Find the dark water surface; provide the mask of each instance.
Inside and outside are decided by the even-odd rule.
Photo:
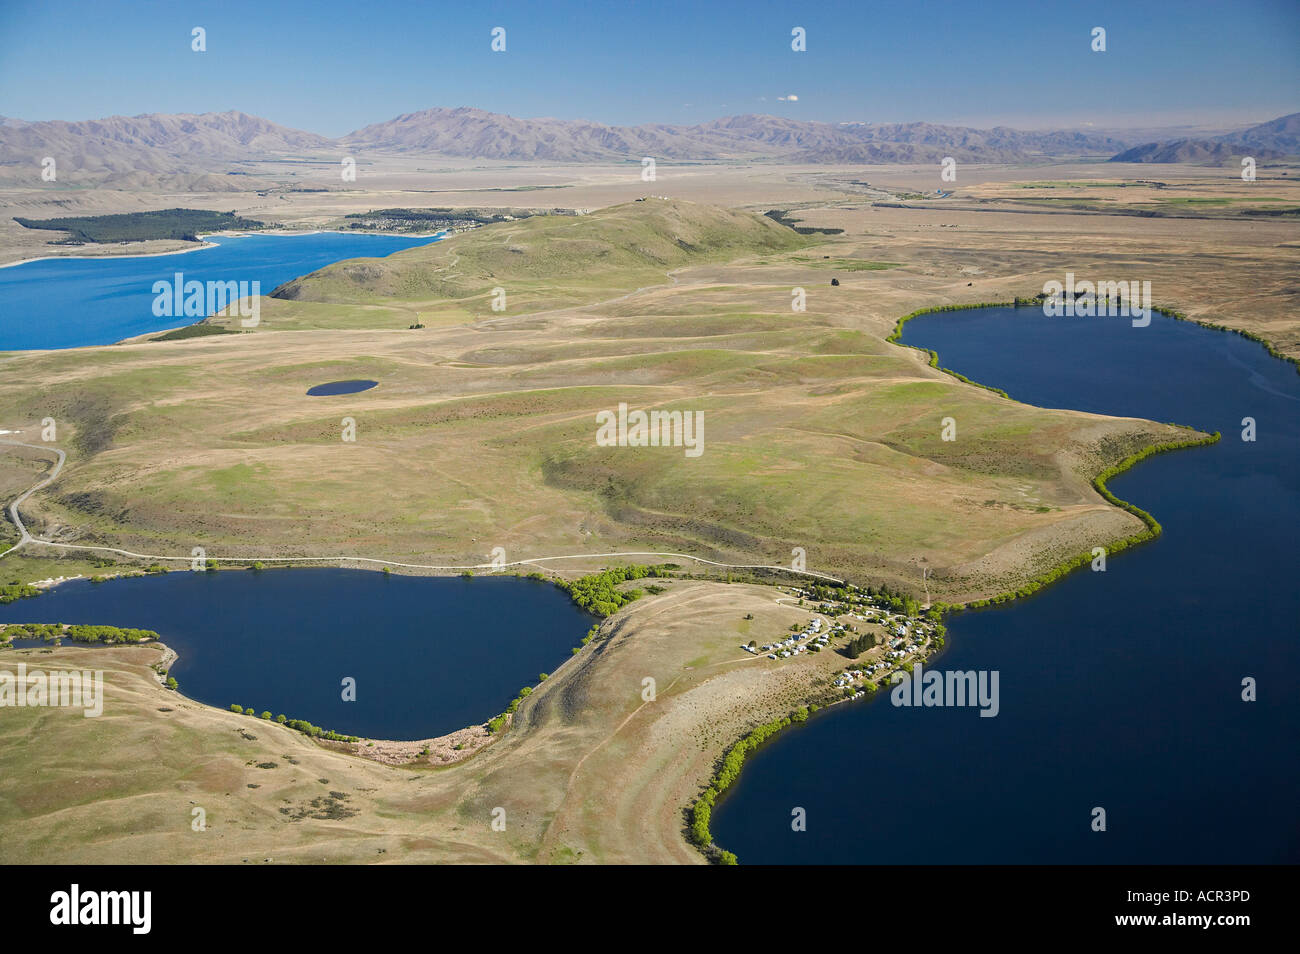
[[[379,384],[376,380],[351,380],[332,382],[314,386],[308,389],[306,393],[310,396],[330,396],[356,393],[372,389]]]
[[[46,594],[0,606],[0,622],[49,622],[115,625],[156,630],[180,655],[171,670],[185,695],[224,709],[235,703],[307,721],[346,734],[393,739],[427,738],[482,722],[502,711],[520,689],[561,665],[594,621],[555,585],[512,577],[463,578],[390,576],[371,571],[305,568],[207,573],[180,572],[92,583],[83,579],[62,584]],[[356,702],[343,702],[341,681],[347,676],[356,679]]]
[[[1300,662],[1297,528],[1300,524],[1300,374],[1250,340],[1156,315],[1145,329],[1120,318],[1044,318],[1040,309],[983,308],[920,317],[906,324],[903,342],[937,350],[942,364],[1035,405],[1150,418],[1223,433],[1219,444],[1152,457],[1108,483],[1114,494],[1151,512],[1165,530],[1158,540],[1112,557],[1105,572],[1078,571],[1029,600],[950,617],[948,646],[927,669],[1000,671],[1001,714],[982,719],[975,708],[894,708],[885,692],[870,702],[839,705],[780,735],[756,754],[713,814],[714,839],[745,862],[998,863],[1251,863],[1300,861]],[[1258,702],[1242,702],[1242,678],[1258,680]],[[807,831],[791,831],[792,808],[807,809]],[[1090,830],[1094,806],[1107,810],[1107,831]],[[1257,440],[1242,441],[1243,417],[1256,420]]]

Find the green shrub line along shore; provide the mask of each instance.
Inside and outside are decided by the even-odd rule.
[[[901,344],[900,339],[905,324],[914,318],[927,314],[987,307],[1010,307],[1036,303],[1035,299],[1024,299],[1017,297],[1013,301],[985,302],[971,304],[943,305],[932,306],[916,310],[899,318],[893,331],[885,340],[890,343]],[[965,383],[985,389],[1011,400],[1007,392],[999,388],[973,381],[961,373],[939,366],[937,351],[912,345],[901,345],[926,353],[929,357],[928,365]]]
[[[737,856],[715,844],[708,825],[718,798],[738,779],[745,761],[762,744],[792,725],[802,723],[820,707],[812,700],[786,716],[755,727],[725,751],[708,786],[688,809],[691,840],[711,862],[737,864]],[[619,591],[619,584],[648,577],[670,577],[679,567],[672,563],[655,566],[634,565],[609,569],[573,580],[551,579],[568,593],[576,605],[604,619],[648,592],[662,591],[658,586]],[[1159,537],[1163,529],[1149,512],[1114,495],[1106,482],[1150,456],[1219,442],[1221,435],[1217,431],[1210,435],[1152,445],[1097,474],[1090,483],[1107,502],[1140,518],[1145,529],[1105,546],[1107,556]],[[965,603],[937,603],[930,609],[939,616],[1001,604],[1032,595],[1072,571],[1091,562],[1091,551],[1066,559],[1017,589]],[[905,323],[922,315],[987,307],[1021,307],[1041,305],[1041,297],[1017,298],[1007,301],[936,305],[914,311],[899,318],[887,340],[898,345]],[[1300,373],[1300,360],[1280,353],[1268,340],[1252,332],[1196,320],[1171,308],[1153,305],[1151,310],[1171,318],[1238,335],[1262,344],[1271,356],[1290,362]],[[964,383],[1015,401],[1005,390],[977,382],[958,372],[940,366],[936,351],[904,344],[928,355],[928,365]],[[356,742],[356,737],[346,736],[280,715],[275,721],[315,738]],[[508,727],[512,715],[534,689],[525,685],[502,713],[487,722],[488,731],[495,734]],[[0,603],[39,594],[40,589],[18,586],[0,587]],[[107,638],[108,627],[76,627],[80,630],[100,631],[100,638],[80,639],[68,632],[65,638],[89,642],[138,642],[129,638]],[[599,634],[600,623],[594,624],[581,642],[585,646]],[[256,717],[254,709],[232,705],[230,710]],[[822,695],[817,697],[824,704],[847,700]],[[38,627],[43,624],[11,624],[11,628]],[[531,572],[527,578],[546,579],[540,572]],[[144,572],[161,572],[163,567],[152,566]],[[262,712],[261,719],[271,719],[270,712]],[[545,681],[549,674],[541,673],[538,681]]]
[[[710,860],[720,864],[738,864],[736,855],[715,844],[709,828],[712,811],[718,798],[739,776],[745,759],[763,743],[790,725],[803,722],[818,706],[811,704],[784,718],[760,725],[731,746],[724,754],[709,785],[689,809],[691,839]],[[1108,556],[1158,537],[1162,532],[1162,526],[1149,512],[1114,495],[1105,484],[1108,480],[1126,471],[1148,457],[1187,448],[1212,445],[1221,439],[1220,431],[1206,436],[1152,445],[1105,469],[1091,480],[1092,486],[1107,502],[1138,517],[1144,524],[1144,531],[1111,543],[1104,548]],[[1090,551],[1075,556],[1047,570],[1020,588],[991,597],[958,604],[936,603],[931,608],[943,617],[953,612],[983,608],[1030,596],[1074,570],[1091,562],[1095,555]],[[934,306],[917,310],[901,317],[887,341],[898,343],[905,322],[922,315],[984,307],[1016,307],[1039,304],[1042,299],[1016,297],[1013,301]],[[929,365],[968,384],[986,389],[1013,401],[1005,391],[973,381],[957,372],[939,366],[937,353],[931,349],[915,348],[929,354]],[[1205,324],[1217,330],[1231,331],[1264,344],[1272,356],[1283,357],[1269,343],[1249,332]],[[1179,320],[1193,320],[1181,313],[1153,306],[1152,310]],[[1297,368],[1300,372],[1300,362],[1287,357]],[[1187,425],[1172,425],[1192,430]]]
[[[60,639],[81,643],[101,643],[105,645],[136,644],[145,641],[158,641],[159,634],[150,630],[101,625],[74,624],[66,627],[59,623],[8,623],[0,631],[0,645],[8,644],[14,638],[41,639],[48,642]]]
[[[964,304],[951,304],[932,306],[916,310],[899,318],[893,331],[885,340],[891,343],[899,344],[904,325],[912,319],[928,314],[989,307],[1014,307],[1041,306],[1043,299],[1042,295],[1033,297],[1016,296],[1012,301],[983,302]],[[1262,345],[1271,356],[1292,364],[1300,374],[1300,357],[1293,357],[1279,352],[1269,340],[1255,332],[1192,318],[1185,313],[1166,306],[1152,305],[1151,311],[1179,321],[1185,321],[1210,329],[1237,335]],[[958,372],[939,366],[937,353],[933,350],[912,345],[903,345],[929,354],[929,365],[966,383],[994,392],[1011,399],[1007,393],[1001,389],[973,381]],[[1105,305],[1105,299],[1099,303]]]
[[[312,738],[353,743],[360,741],[358,737],[338,733],[332,730],[325,730],[305,720],[289,719],[283,714],[273,717],[268,709],[260,714],[260,718],[265,721],[273,721],[280,725],[300,732]],[[238,704],[230,704],[230,711],[254,717],[259,717],[254,707],[243,707]]]
[[[647,578],[667,578],[678,568],[677,564],[668,563],[655,566],[633,565],[612,568],[572,580],[554,579],[553,583],[566,591],[577,606],[602,619],[609,617],[624,606],[649,592],[662,592],[662,588],[651,586],[644,589],[638,588],[619,592],[618,585],[625,582]],[[532,687],[524,686],[503,712],[486,722],[487,732],[496,735],[507,727],[511,718],[521,704],[533,691]],[[600,624],[596,622],[582,639],[582,645],[572,648],[571,655],[575,656],[599,634]],[[546,580],[542,573],[534,571],[526,575],[528,579]],[[539,683],[550,677],[548,673],[540,673]]]
[[[1108,502],[1138,517],[1146,528],[1141,532],[1111,543],[1104,548],[1108,556],[1153,539],[1162,533],[1162,526],[1149,512],[1117,497],[1106,487],[1106,481],[1124,472],[1142,460],[1155,455],[1188,448],[1212,445],[1221,439],[1221,433],[1217,431],[1207,436],[1152,445],[1126,458],[1118,464],[1105,469],[1092,480],[1092,486]],[[1002,593],[990,598],[977,600],[962,604],[938,604],[944,610],[976,609],[1029,596],[1073,570],[1091,562],[1094,557],[1091,552],[1085,552],[1063,562],[1041,574],[1019,589]]]
[[[691,811],[691,838],[698,847],[718,863],[735,865],[737,860],[734,854],[714,846],[709,826],[712,809],[719,795],[738,778],[746,757],[762,743],[797,721],[805,721],[809,710],[802,708],[792,715],[760,725],[739,740],[726,752],[710,785],[694,804]],[[803,718],[795,719],[801,712]]]
[[[581,608],[603,618],[611,615],[623,606],[643,596],[645,591],[639,588],[620,593],[615,587],[626,581],[670,576],[672,570],[677,569],[675,564],[663,564],[658,566],[637,565],[608,569],[602,572],[581,577],[573,581],[557,580],[556,584],[568,592],[573,602]]]
[[[1218,331],[1234,334],[1255,342],[1261,344],[1271,356],[1293,365],[1300,374],[1300,357],[1292,357],[1278,351],[1271,342],[1259,334],[1246,330],[1191,318],[1184,313],[1169,308],[1154,305],[1151,310],[1176,320],[1185,321]]]
[[[0,604],[6,604],[22,598],[28,598],[40,595],[41,589],[30,584],[24,584],[16,581],[10,584],[0,585]]]
[[[790,716],[760,725],[729,748],[720,761],[719,766],[709,785],[690,808],[692,840],[710,860],[723,864],[738,864],[736,856],[713,843],[709,823],[717,798],[738,778],[745,759],[764,742],[788,726],[806,721],[809,713],[818,710],[815,703],[797,710]],[[1161,535],[1161,525],[1150,513],[1115,496],[1106,486],[1106,481],[1127,470],[1145,458],[1181,449],[1214,444],[1222,438],[1218,431],[1205,437],[1153,445],[1104,470],[1092,480],[1092,485],[1108,502],[1139,517],[1145,525],[1144,531],[1110,544],[1105,549],[1108,556]],[[942,617],[956,611],[977,609],[1030,596],[1073,570],[1091,562],[1093,555],[1090,551],[1078,555],[1048,570],[1019,589],[962,604],[936,603],[930,608]],[[869,695],[878,687],[868,684]]]
[[[671,578],[678,564],[667,563],[656,565],[633,565],[611,568],[572,580],[556,579],[548,580],[569,594],[575,605],[603,620],[648,592],[662,592],[662,588],[654,586],[621,591],[616,587],[625,582],[649,578]],[[74,625],[69,627],[56,623],[14,623],[0,628],[0,648],[7,648],[12,638],[39,638],[49,641],[64,638],[77,642],[106,644],[131,643],[161,639],[157,633],[149,630],[127,629],[111,626]],[[289,719],[282,714],[273,720],[312,737],[333,741],[358,742],[359,738],[323,729],[304,720]],[[504,729],[519,706],[533,691],[532,687],[524,686],[503,712],[486,722],[487,731],[495,735]],[[0,587],[0,602],[11,602],[20,598],[39,596],[44,590],[22,583]],[[599,634],[600,623],[592,624],[579,645],[572,648],[571,655],[576,655]],[[230,704],[231,711],[253,716],[259,715],[252,707]],[[541,572],[534,571],[522,576],[538,581],[548,581]],[[259,561],[250,565],[249,570],[260,572],[266,567]],[[209,561],[205,571],[214,572],[218,569],[216,561]],[[539,684],[549,678],[549,673],[539,673]],[[167,572],[161,567],[153,566],[147,572]],[[269,710],[259,716],[265,720],[273,719]],[[167,687],[176,688],[173,679]]]

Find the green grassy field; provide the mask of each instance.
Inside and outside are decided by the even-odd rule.
[[[1133,518],[1103,503],[1087,485],[1091,475],[1173,430],[1161,426],[1038,409],[973,388],[925,366],[918,355],[822,311],[789,311],[789,286],[768,286],[774,249],[792,253],[791,269],[820,268],[797,253],[808,241],[767,218],[683,203],[650,201],[582,217],[544,217],[497,225],[383,260],[340,263],[294,284],[295,295],[251,333],[12,357],[0,387],[0,421],[57,420],[70,459],[59,482],[24,505],[34,533],[153,554],[182,556],[203,545],[213,558],[356,555],[438,565],[480,564],[495,545],[517,558],[626,549],[685,552],[720,562],[787,564],[795,546],[807,550],[810,567],[866,582],[913,586],[917,560],[935,567],[932,589],[953,600],[1004,590],[1085,542],[1125,535]],[[367,302],[377,293],[427,294],[450,285],[471,296],[490,280],[512,284],[521,275],[541,292],[596,300],[578,307],[520,314],[516,307],[483,324],[388,330]],[[595,442],[595,415],[620,405],[703,414],[705,451],[695,458],[674,447],[601,447]],[[380,381],[374,390],[329,399],[305,396],[313,384],[353,377]],[[282,307],[338,309],[338,327],[323,329],[276,314]],[[669,285],[660,269],[717,270],[724,278]],[[959,440],[941,441],[941,420],[959,421]],[[845,288],[835,303],[848,307],[868,289]],[[345,418],[355,423],[356,441],[343,440]]]
[[[668,282],[667,272],[689,264],[730,261],[741,255],[798,249],[809,244],[808,240],[768,219],[734,211],[651,199],[580,216],[538,216],[475,230],[432,245],[407,250],[381,259],[357,259],[327,267],[273,291],[273,298],[300,306],[295,308],[271,304],[263,316],[266,328],[329,327],[409,327],[413,316],[427,326],[580,305],[605,300],[611,288],[631,289]],[[495,288],[506,290],[505,312],[493,309]],[[300,307],[308,303],[328,305],[324,308]]]
[[[214,558],[350,554],[436,564],[482,563],[500,545],[509,559],[594,553],[553,567],[570,575],[601,568],[610,550],[676,551],[729,563],[789,564],[793,547],[806,549],[809,569],[916,593],[923,560],[935,599],[958,601],[1010,590],[1067,557],[1141,530],[1141,520],[1104,501],[1089,484],[1095,474],[1151,444],[1188,435],[1174,426],[1029,407],[929,368],[924,355],[883,340],[919,293],[881,292],[883,279],[913,290],[926,270],[887,264],[846,235],[810,241],[763,217],[676,202],[643,202],[579,218],[503,223],[383,260],[342,263],[290,285],[291,299],[265,299],[262,324],[253,331],[56,352],[0,355],[0,423],[29,433],[51,415],[69,459],[60,478],[22,507],[36,535],[186,557],[199,544]],[[275,725],[201,705],[158,685],[155,647],[4,649],[0,669],[25,664],[105,669],[105,716],[88,720],[69,710],[23,708],[0,721],[0,862],[584,862],[700,863],[704,857],[686,842],[684,809],[713,774],[718,756],[739,737],[821,693],[844,661],[834,653],[808,654],[791,666],[738,651],[737,638],[771,640],[808,616],[772,587],[725,583],[721,569],[708,580],[674,580],[621,611],[521,704],[509,731],[461,764],[380,765]],[[703,413],[703,454],[692,459],[679,447],[599,447],[596,414],[618,406]],[[141,561],[108,562],[35,544],[0,561],[0,583],[137,570]],[[0,452],[0,490],[9,500],[38,480],[51,454]],[[311,385],[354,376],[380,381],[373,390],[326,399],[306,396]],[[635,691],[647,673],[662,687],[652,707]],[[809,286],[808,311],[791,311],[791,286]],[[492,807],[509,806],[509,832],[491,831]],[[493,287],[507,287],[509,308],[494,313],[487,302]],[[207,811],[207,832],[191,829],[193,807]],[[957,422],[957,440],[942,440],[943,419]],[[963,274],[952,292],[973,295]],[[846,276],[831,295],[830,273]]]

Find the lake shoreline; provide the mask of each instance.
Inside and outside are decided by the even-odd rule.
[[[326,748],[384,765],[413,768],[440,768],[459,763],[475,755],[500,738],[500,734],[489,731],[487,721],[467,726],[433,737],[409,740],[359,737],[354,742],[306,736]],[[180,658],[180,653],[160,635],[132,643],[93,643],[67,639],[67,645],[80,649],[143,648],[159,651],[159,659],[150,666],[160,687],[174,693],[191,705],[218,712],[226,711],[220,707],[188,695],[178,686],[172,689],[166,685],[170,670]],[[66,637],[6,636],[9,627],[24,625],[20,623],[0,623],[0,649],[13,651],[18,654],[33,650],[58,648]],[[279,722],[259,718],[261,722],[283,725]],[[299,731],[289,726],[282,726],[293,732]]]
[[[901,345],[901,337],[905,325],[915,318],[947,312],[984,308],[1005,307],[1017,309],[1027,307],[1041,307],[1041,299],[1016,297],[1012,300],[1004,301],[928,306],[904,315],[897,320],[891,334],[884,340],[928,354],[930,366],[962,381],[1015,400],[1002,389],[971,380],[961,373],[939,366],[937,353],[930,349],[912,345]],[[1278,350],[1272,341],[1258,333],[1192,317],[1172,307],[1152,304],[1151,311],[1178,321],[1183,321],[1209,329],[1239,336],[1262,345],[1271,356],[1290,364],[1300,373],[1300,357],[1288,355]]]
[[[285,712],[293,729],[361,744],[355,753],[393,763],[430,754],[434,765],[450,763],[482,747],[497,726],[488,718],[501,712],[522,684],[531,693],[539,671],[559,671],[595,620],[566,592],[543,577],[513,574],[490,578],[404,576],[324,567],[296,573],[155,572],[97,584],[84,579],[32,603],[20,600],[1,608],[0,621],[19,625],[36,620],[60,620],[67,625],[148,629],[177,656],[170,670],[192,702],[220,710],[241,702],[240,710]],[[300,676],[292,681],[280,677],[281,659],[298,653]],[[336,593],[338,606],[320,598]],[[451,735],[446,752],[434,751]]]
[[[810,714],[806,710],[802,719],[791,714],[764,722],[735,740],[723,750],[703,792],[683,810],[695,833],[698,848],[713,863],[738,864],[737,855],[715,841],[709,827],[713,808],[740,783],[744,763],[766,744],[807,721]],[[1150,513],[1112,494],[1105,482],[1126,472],[1146,458],[1187,448],[1213,445],[1222,438],[1219,432],[1208,434],[1187,426],[1199,438],[1151,444],[1091,477],[1091,486],[1109,503],[1139,518],[1145,526],[1141,533],[1113,541],[1104,548],[1107,556],[1159,538],[1163,529]],[[959,604],[934,603],[944,623],[953,615],[1026,599],[1089,563],[1094,555],[1087,552],[1056,564],[1033,577],[1022,588]],[[1010,302],[987,302],[968,305],[939,305],[913,311],[899,318],[886,341],[928,354],[928,365],[972,386],[991,391],[1014,401],[1006,391],[973,380],[958,372],[940,366],[937,351],[900,342],[905,323],[920,316],[993,307],[1017,308],[1032,306],[1034,302],[1018,298]],[[852,697],[831,702],[810,698],[802,701],[802,710],[816,705],[824,711],[839,703],[855,701]],[[887,681],[870,680],[877,688],[861,701],[868,702],[887,688]],[[1183,316],[1152,308],[1179,320],[1190,320]],[[1246,332],[1235,332],[1245,337],[1265,342]],[[740,756],[729,767],[728,760],[737,752]],[[1234,331],[1217,326],[1215,330]],[[1270,354],[1281,357],[1269,347]]]
[[[259,302],[279,287],[337,263],[352,260],[386,261],[392,254],[447,240],[448,232],[414,235],[309,229],[204,233],[202,244],[184,248],[122,254],[41,256],[10,263],[0,270],[0,294],[10,307],[0,340],[0,351],[16,354],[78,350],[139,341],[188,328],[216,315],[234,313],[233,302]],[[160,242],[151,240],[133,249],[159,248]],[[167,258],[203,252],[190,258]]]
[[[234,230],[199,234],[199,243],[187,243],[191,246],[170,251],[106,253],[101,255],[47,255],[0,263],[0,269],[44,261],[96,261],[163,257],[184,254],[219,247],[220,242],[207,242],[208,238],[257,236],[266,235],[278,237],[297,237],[322,234],[400,236],[414,238],[440,238],[444,240],[455,233],[446,230],[434,233],[389,233],[358,230],[319,229],[307,230],[284,229],[268,229],[252,231]],[[134,243],[101,243],[107,245],[123,244],[129,245],[152,241],[170,241],[167,239],[149,239]]]
[[[717,770],[707,781],[706,792],[686,806],[684,813],[694,827],[702,814],[704,821],[699,835],[709,840],[696,846],[714,863],[739,864],[736,855],[712,839],[708,824],[713,809],[739,782],[744,763],[763,746],[795,727],[803,725],[816,712],[829,710],[837,705],[856,701],[869,702],[887,691],[887,681],[882,679],[861,701],[853,697],[828,700],[822,695],[801,700],[801,708],[814,710],[797,719],[794,713],[762,723],[725,747],[719,757]],[[1216,432],[1199,440],[1150,445],[1111,468],[1105,468],[1092,482],[1110,503],[1153,523],[1142,534],[1113,542],[1105,548],[1108,557],[1142,543],[1151,542],[1160,536],[1160,526],[1146,511],[1116,497],[1107,489],[1102,475],[1118,476],[1148,457],[1183,449],[1213,445],[1220,440],[1220,433]],[[942,610],[941,623],[954,615],[977,611],[992,606],[1017,602],[1034,596],[1043,588],[1088,564],[1092,557],[1090,553],[1050,567],[1027,583],[1028,592],[1009,591],[963,604],[933,603]],[[728,778],[727,760],[732,752],[742,753],[734,777]],[[944,646],[921,657],[925,661],[942,652]],[[707,798],[710,791],[716,801]]]

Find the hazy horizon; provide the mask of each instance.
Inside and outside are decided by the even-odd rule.
[[[440,10],[405,1],[365,9],[334,0],[313,4],[203,3],[180,12],[159,1],[110,8],[76,0],[57,9],[0,5],[0,114],[29,121],[76,121],[157,113],[241,112],[334,138],[369,124],[429,108],[465,106],[522,118],[582,119],[613,126],[694,124],[749,112],[824,122],[920,122],[988,128],[1108,130],[1247,126],[1296,111],[1295,90],[1300,89],[1300,4],[1268,0],[1229,9],[1208,2],[1078,5],[999,0],[985,4],[929,3],[871,11],[839,2],[802,10],[768,2],[595,10],[576,2]],[[1091,31],[1106,29],[1106,52],[1091,50]],[[791,50],[793,28],[806,30],[806,51]],[[506,51],[493,53],[491,32],[505,28]],[[206,51],[191,49],[193,28],[204,28]]]
[[[1063,119],[1056,126],[1032,117],[951,119],[910,118],[824,120],[787,116],[759,109],[717,115],[670,123],[656,121],[634,124],[609,124],[585,116],[504,114],[469,104],[445,105],[439,104],[390,115],[380,116],[337,135],[331,135],[316,129],[298,126],[237,106],[203,111],[185,110],[170,112],[160,110],[73,117],[60,116],[46,117],[16,116],[0,112],[0,122],[13,121],[28,123],[53,122],[85,122],[121,118],[136,119],[152,116],[195,115],[216,115],[235,112],[269,121],[283,127],[336,139],[344,137],[369,125],[391,121],[399,116],[441,109],[447,110],[470,109],[523,120],[541,121],[592,122],[617,128],[650,125],[681,127],[703,125],[720,120],[750,115],[841,125],[861,124],[880,125],[923,123],[939,126],[987,129],[1002,127],[1028,132],[1064,130],[1098,134],[1148,131],[1192,134],[1198,132],[1209,134],[1245,128],[1299,112],[1300,107],[1283,107],[1281,111],[1257,115],[1223,116],[1219,118],[1197,118],[1172,115],[1153,122],[1153,117],[1113,117],[1106,125],[1082,119],[1073,122]]]

